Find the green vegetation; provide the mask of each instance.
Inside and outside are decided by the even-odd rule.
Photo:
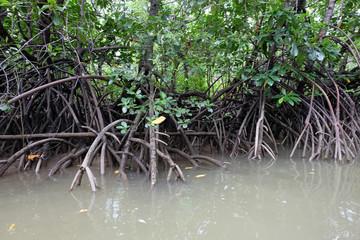
[[[153,186],[156,182],[159,160],[167,165],[170,180],[172,174],[184,181],[181,170],[168,152],[176,153],[196,166],[201,159],[223,167],[221,162],[203,155],[210,145],[212,152],[234,156],[244,154],[253,159],[261,159],[266,156],[276,159],[278,144],[285,145],[293,149],[291,157],[297,148],[303,148],[302,156],[310,159],[330,158],[340,162],[353,161],[360,149],[359,94],[360,55],[359,50],[360,2],[353,0],[344,2],[303,0],[265,1],[219,0],[214,1],[190,0],[177,1],[153,0],[126,1],[84,0],[50,0],[46,1],[0,0],[0,139],[0,153],[10,159],[0,163],[0,176],[18,160],[18,169],[35,168],[36,172],[55,152],[66,151],[70,145],[69,155],[56,163],[49,175],[53,175],[61,168],[80,162],[81,166],[73,184],[81,181],[82,173],[87,172],[94,191],[97,185],[90,167],[96,153],[100,154],[101,175],[108,164],[118,166],[122,178],[126,181],[126,169],[137,170],[149,175]],[[40,154],[38,161],[28,161],[26,155]],[[154,120],[162,116],[167,117],[163,123],[155,124]]]

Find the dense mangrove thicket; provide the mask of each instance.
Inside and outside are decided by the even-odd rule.
[[[202,162],[208,162],[224,168],[224,163],[210,157],[208,153],[226,154],[235,157],[245,155],[252,159],[262,159],[265,155],[275,160],[279,144],[292,148],[291,157],[299,147],[307,159],[328,159],[341,162],[354,160],[360,149],[359,93],[360,55],[358,48],[360,32],[360,4],[357,0],[341,1],[330,0],[324,1],[303,0],[265,1],[222,0],[202,1],[185,0],[181,1],[150,0],[128,1],[84,0],[53,0],[43,1],[1,0],[0,5],[0,105],[0,177],[12,166],[22,170],[33,169],[37,172],[60,152],[64,157],[51,166],[50,177],[66,167],[81,164],[70,189],[80,182],[85,172],[94,192],[96,187],[92,164],[99,160],[101,175],[111,166],[116,166],[123,180],[127,182],[127,171],[138,171],[148,175],[152,186],[156,184],[158,171],[166,168],[169,180],[173,178],[186,181],[175,159],[180,157],[196,166]]]

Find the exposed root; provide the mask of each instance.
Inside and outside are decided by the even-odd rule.
[[[75,147],[73,144],[65,140],[56,138],[51,138],[53,139],[43,139],[28,145],[24,147],[20,150],[11,156],[0,168],[0,177],[4,174],[7,169],[20,157],[26,153],[26,152],[35,147],[49,142],[56,141],[65,143],[73,147]]]
[[[97,186],[94,176],[91,171],[89,167],[90,162],[93,157],[93,156],[98,145],[105,134],[109,129],[117,125],[122,122],[127,120],[120,119],[111,123],[105,127],[103,129],[98,135],[93,142],[90,147],[78,171],[82,172],[86,171],[93,191],[94,193],[96,190],[95,186]],[[74,178],[73,183],[70,188],[70,192],[73,188],[76,181],[80,186],[82,174],[77,174]]]

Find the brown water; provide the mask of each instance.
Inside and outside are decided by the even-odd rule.
[[[150,193],[147,179],[143,175],[129,174],[129,186],[125,187],[116,174],[109,170],[104,177],[96,176],[101,187],[96,195],[92,194],[87,180],[70,194],[68,190],[75,172],[70,170],[53,180],[46,178],[46,174],[37,176],[33,173],[20,173],[0,178],[0,239],[68,240],[153,239],[246,239],[281,240],[360,239],[360,166],[337,166],[331,162],[317,162],[310,163],[304,160],[291,160],[285,157],[271,164],[267,161],[257,162],[241,159],[233,160],[229,170],[203,168],[184,170],[187,181],[186,185],[180,182],[167,183],[165,174],[161,174],[159,181],[154,191]],[[16,225],[9,231],[11,224]],[[86,212],[79,213],[83,208]],[[200,174],[205,176],[196,178]]]

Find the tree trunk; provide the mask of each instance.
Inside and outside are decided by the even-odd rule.
[[[324,16],[324,22],[325,24],[329,24],[334,12],[335,4],[336,0],[329,0],[329,3]],[[327,28],[325,27],[324,26],[320,32],[318,39],[321,40],[324,35],[326,35],[327,31]]]
[[[141,58],[139,62],[139,73],[144,73],[144,75],[148,75],[148,74],[152,69],[152,64],[150,60],[148,59],[152,58],[154,43],[153,39],[149,37],[145,42],[143,47],[144,53]],[[161,0],[150,0],[150,4],[149,15],[151,17],[157,17]]]

